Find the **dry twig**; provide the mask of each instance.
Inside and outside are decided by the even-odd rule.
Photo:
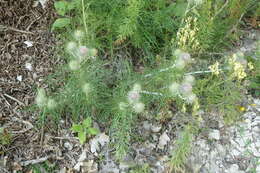
[[[27,166],[31,164],[35,164],[43,162],[49,159],[50,157],[51,159],[51,156],[47,156],[45,157],[44,157],[37,159],[30,160],[21,162],[20,163],[21,166]]]
[[[21,105],[24,106],[26,105],[17,99],[7,94],[2,94],[7,97],[8,97],[8,98],[13,100],[14,101],[15,101]]]

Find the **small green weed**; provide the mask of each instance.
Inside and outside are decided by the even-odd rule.
[[[90,117],[86,118],[81,124],[73,124],[71,128],[72,131],[76,133],[78,133],[78,137],[81,144],[84,144],[87,139],[88,138],[92,136],[93,135],[97,135],[99,133],[98,129],[91,127],[92,125],[92,119]]]
[[[0,128],[0,145],[10,145],[12,140],[12,135],[6,130],[8,129],[2,128]]]
[[[132,169],[129,173],[150,173],[151,172],[150,167],[148,164],[143,164],[145,165],[138,166]]]
[[[175,171],[181,171],[185,170],[184,166],[186,162],[188,156],[191,150],[192,143],[192,139],[194,134],[194,130],[193,132],[192,127],[193,126],[187,125],[184,129],[179,138],[177,139],[176,144],[176,149],[173,151],[171,161],[170,159],[169,166],[170,172]]]

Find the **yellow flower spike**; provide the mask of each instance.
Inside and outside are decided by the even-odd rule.
[[[249,70],[253,70],[254,68],[253,64],[254,63],[250,62],[246,65],[248,65]]]
[[[218,76],[220,72],[219,66],[219,62],[217,60],[216,63],[210,66],[209,67],[209,68],[212,72],[214,75]]]
[[[183,104],[181,112],[182,111],[184,113],[186,113],[186,104]]]

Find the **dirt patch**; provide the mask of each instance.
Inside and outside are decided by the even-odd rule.
[[[9,168],[14,166],[13,163],[25,160],[35,159],[39,157],[46,156],[47,151],[40,144],[40,135],[42,133],[33,126],[37,125],[36,121],[38,116],[28,112],[24,108],[34,103],[35,91],[38,86],[45,87],[43,83],[43,78],[54,71],[54,67],[62,61],[54,57],[54,52],[55,44],[57,44],[57,40],[55,40],[54,34],[50,32],[50,27],[56,17],[53,7],[53,0],[46,1],[45,8],[39,3],[37,4],[31,0],[0,0],[0,85],[0,127],[4,127],[6,135],[11,134],[10,142],[9,140],[6,145],[0,145],[0,168],[3,157],[10,164]]]

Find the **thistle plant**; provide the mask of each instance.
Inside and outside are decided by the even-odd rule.
[[[96,131],[92,129],[91,117],[107,126],[113,142],[112,147],[116,149],[116,154],[120,159],[127,153],[136,119],[146,111],[162,112],[169,111],[170,104],[175,103],[178,111],[184,110],[186,116],[193,115],[192,119],[200,121],[199,113],[200,109],[208,108],[209,104],[220,107],[224,110],[232,110],[237,98],[240,98],[239,89],[236,82],[242,82],[246,77],[249,70],[254,70],[254,64],[248,63],[241,53],[234,55],[225,65],[219,60],[205,71],[186,72],[198,65],[191,57],[199,58],[198,54],[215,46],[222,40],[231,26],[225,27],[229,21],[225,20],[225,15],[231,18],[230,14],[235,8],[234,4],[229,3],[222,8],[223,2],[215,2],[198,0],[178,1],[171,1],[163,0],[151,2],[139,0],[98,0],[79,0],[65,1],[55,2],[55,8],[62,17],[54,23],[53,30],[60,29],[67,27],[75,20],[75,25],[71,25],[70,29],[75,31],[69,35],[71,39],[65,47],[68,63],[63,71],[62,86],[58,86],[58,92],[48,97],[43,89],[39,89],[36,99],[37,104],[43,112],[53,111],[59,116],[69,116],[75,122],[71,129],[77,133],[82,144],[92,135],[96,135]],[[192,130],[194,124],[188,124],[184,131],[172,160],[177,167],[181,167],[186,159],[192,137]],[[141,73],[133,71],[132,58],[141,57],[136,61],[145,67]],[[67,15],[74,10],[75,13],[72,21]],[[79,26],[81,23],[84,28],[82,30],[73,28],[73,26]],[[154,57],[160,59],[158,64],[153,62]],[[150,105],[155,105],[152,110],[148,109]],[[117,61],[125,62],[118,66]],[[222,35],[220,39],[215,36]],[[153,67],[148,66],[155,63]]]
[[[47,97],[46,94],[45,90],[43,88],[39,88],[37,94],[36,99],[36,103],[39,108],[52,110],[56,108],[57,104],[54,99]]]

